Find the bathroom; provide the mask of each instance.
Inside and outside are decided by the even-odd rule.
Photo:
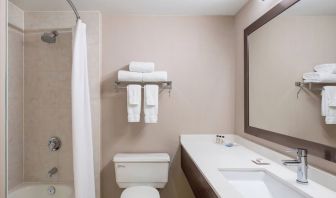
[[[336,0],[328,0],[140,0],[136,1],[128,0],[60,0],[0,0],[0,174],[0,198],[201,198],[214,197],[247,198],[309,197],[336,198],[336,25]]]

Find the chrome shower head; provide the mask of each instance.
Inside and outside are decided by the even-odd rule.
[[[47,32],[43,33],[42,37],[41,35],[41,39],[43,42],[50,43],[56,43],[56,37],[60,34],[56,31],[51,31],[53,32]]]

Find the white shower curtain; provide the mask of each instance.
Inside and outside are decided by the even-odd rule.
[[[85,24],[80,20],[78,20],[73,32],[73,54],[72,77],[72,120],[73,154],[74,183],[75,191],[75,198],[95,198],[95,186],[94,167],[93,154],[92,131],[90,99],[88,75],[87,58],[86,24]]]

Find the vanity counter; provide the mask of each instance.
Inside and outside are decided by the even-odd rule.
[[[215,135],[181,135],[180,139],[182,147],[182,166],[187,177],[196,175],[196,173],[192,173],[194,165],[204,180],[199,183],[208,184],[211,188],[213,192],[209,192],[209,197],[218,197],[241,198],[243,197],[221,173],[220,170],[240,169],[259,170],[264,170],[280,178],[284,181],[306,194],[312,197],[321,198],[336,198],[336,192],[334,191],[336,188],[336,177],[332,175],[317,169],[309,167],[308,171],[314,171],[313,175],[321,180],[324,180],[333,190],[322,185],[310,179],[308,184],[298,184],[296,181],[296,167],[292,170],[280,164],[280,159],[289,159],[288,157],[254,143],[239,136],[226,134],[224,137],[238,144],[232,147],[227,147],[223,145],[215,143]],[[269,165],[257,165],[251,161],[260,158],[261,158],[270,163]],[[189,181],[192,187],[194,181]],[[188,162],[188,158],[193,162],[193,163]]]

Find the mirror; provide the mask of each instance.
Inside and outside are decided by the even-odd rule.
[[[326,117],[321,114],[321,90],[326,86],[336,86],[336,81],[331,83],[295,83],[303,81],[303,74],[314,71],[314,66],[324,64],[336,63],[336,0],[328,0],[321,1],[313,0],[284,0],[250,26],[245,31],[245,132],[286,146],[295,148],[300,147],[307,148],[310,154],[320,157],[330,161],[336,162],[336,124],[326,123]]]

